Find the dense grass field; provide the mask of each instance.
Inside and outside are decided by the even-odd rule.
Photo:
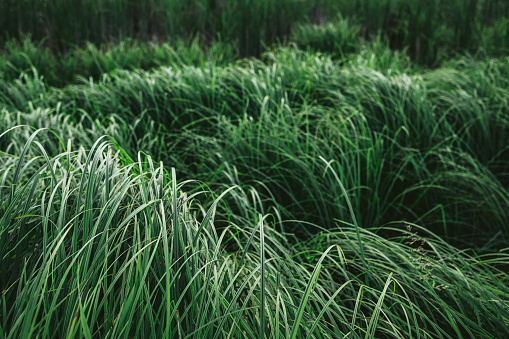
[[[67,51],[77,45],[81,46],[88,41],[96,44],[109,43],[114,39],[130,37],[139,39],[176,40],[183,38],[187,40],[198,39],[205,45],[217,40],[237,43],[239,55],[246,57],[262,55],[265,46],[269,46],[278,41],[283,42],[290,38],[298,44],[308,42],[326,47],[321,38],[310,41],[309,36],[317,38],[313,25],[338,21],[338,16],[352,20],[359,28],[358,34],[365,39],[382,32],[393,49],[406,49],[412,59],[422,64],[435,65],[462,51],[500,56],[509,54],[509,2],[505,0],[358,0],[351,1],[339,0],[156,0],[143,1],[131,0],[90,0],[60,1],[34,0],[2,0],[0,4],[1,42],[13,38],[19,39],[25,34],[31,34],[36,41],[44,40],[44,44],[53,51]],[[295,28],[308,24],[303,31]]]
[[[390,12],[371,28],[363,15],[335,17],[320,26],[310,22],[311,14],[328,7],[308,8],[304,0],[300,14],[285,12],[292,24],[277,36],[292,41],[246,53],[260,54],[260,58],[246,58],[242,40],[230,38],[206,43],[179,36],[167,42],[126,39],[116,43],[101,41],[58,51],[36,36],[3,43],[0,58],[0,339],[9,338],[404,338],[509,338],[509,59],[503,44],[451,57],[460,47],[439,53],[428,46],[416,53],[415,44],[400,38],[407,51],[394,47],[395,39],[382,34],[363,39],[382,26],[404,27],[385,23],[400,11],[418,9],[396,1],[356,3],[361,9],[379,11],[391,3]],[[505,1],[474,1],[481,38],[501,20]],[[122,18],[125,1],[80,1],[80,7],[98,2]],[[226,13],[228,1],[202,1],[203,10],[220,3],[219,13]],[[57,14],[68,9],[45,2],[40,11]],[[267,13],[281,13],[268,2],[260,1]],[[98,33],[84,30],[85,38],[93,41]],[[443,20],[425,11],[421,19]],[[274,2],[293,9],[296,1]],[[15,2],[5,1],[0,7],[13,8]],[[458,18],[469,15],[464,8]]]

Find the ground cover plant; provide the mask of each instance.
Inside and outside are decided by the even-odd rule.
[[[437,52],[424,46],[418,58],[409,39],[405,51],[391,49],[391,40],[380,34],[371,39],[362,38],[401,10],[416,10],[402,4],[369,24],[346,15],[356,7],[360,13],[382,12],[391,1],[376,3],[360,1],[327,24],[286,27],[294,42],[269,48],[258,58],[236,59],[243,43],[215,42],[202,50],[202,42],[163,43],[129,39],[101,46],[74,47],[61,55],[30,39],[5,45],[0,64],[0,338],[132,338],[504,338],[509,336],[509,96],[509,58],[492,52],[444,59],[434,68],[423,68],[422,51]],[[260,2],[267,19],[293,2]],[[477,2],[476,13],[490,13],[487,8],[504,8],[502,2]],[[284,15],[297,16],[312,10],[304,6]],[[101,2],[106,9],[116,4],[121,14],[124,2]],[[420,25],[433,16],[425,11],[416,24]],[[64,9],[45,2],[44,11]],[[413,29],[391,34],[410,37]],[[225,2],[200,2],[204,8]],[[238,5],[255,5],[247,0]]]

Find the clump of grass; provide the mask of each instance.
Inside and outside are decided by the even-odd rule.
[[[21,74],[37,72],[49,85],[61,87],[75,83],[78,77],[91,78],[98,80],[103,74],[123,69],[132,70],[142,69],[147,70],[166,65],[193,65],[197,66],[209,62],[216,64],[228,64],[237,59],[237,51],[233,44],[219,40],[210,42],[208,48],[203,48],[198,37],[188,42],[181,39],[175,39],[170,42],[161,42],[154,40],[146,42],[127,38],[116,42],[111,42],[98,45],[88,43],[82,47],[77,46],[64,53],[55,53],[41,43],[35,43],[30,36],[25,36],[20,44],[15,40],[8,40],[1,54],[0,63],[0,75],[3,80],[11,82],[23,76]]]
[[[1,51],[0,66],[0,77],[5,80],[10,81],[19,78],[20,74],[30,72],[34,69],[38,72],[42,72],[45,77],[51,79],[55,77],[54,72],[57,63],[57,59],[53,53],[47,48],[45,48],[42,42],[36,43],[32,40],[31,36],[25,36],[18,42],[12,39],[6,42]]]
[[[417,222],[462,247],[501,247],[504,241],[508,223],[506,153],[507,122],[502,114],[507,100],[506,85],[507,59],[499,59],[489,62],[457,61],[457,70],[444,68],[422,74],[403,58],[389,53],[377,59],[372,51],[362,52],[348,61],[339,62],[324,54],[285,48],[267,53],[265,61],[249,60],[225,66],[203,65],[198,67],[179,65],[147,71],[117,71],[106,75],[98,82],[82,79],[79,84],[60,89],[49,87],[39,78],[26,75],[15,83],[5,82],[0,98],[7,110],[5,114],[36,111],[36,107],[49,107],[51,112],[57,107],[72,121],[92,130],[93,135],[110,132],[134,158],[141,148],[156,158],[172,163],[183,176],[221,184],[232,180],[216,169],[228,166],[237,169],[236,185],[252,184],[267,198],[274,197],[282,214],[291,219],[304,220],[326,226],[334,219],[354,222],[344,204],[346,196],[337,195],[340,185],[326,168],[320,157],[332,162],[361,225],[374,226],[397,220]],[[305,234],[308,230],[292,226],[291,230]],[[450,74],[457,75],[445,81],[439,80]],[[125,121],[137,121],[133,128]],[[477,82],[467,80],[471,75]],[[466,97],[470,105],[462,103]],[[84,111],[90,118],[83,119]]]
[[[507,254],[479,257],[460,251],[415,225],[412,232],[397,226],[386,228],[395,234],[393,239],[385,239],[368,230],[345,225],[333,230],[322,230],[304,242],[277,230],[283,221],[274,208],[272,215],[264,212],[269,201],[262,202],[256,189],[227,186],[219,197],[190,181],[178,182],[175,172],[140,154],[134,162],[116,145],[101,137],[89,150],[73,148],[71,141],[55,142],[62,152],[49,158],[41,144],[51,143],[49,130],[36,130],[16,155],[2,154],[0,237],[2,309],[0,320],[2,336],[49,337],[55,330],[66,336],[158,337],[162,336],[245,337],[350,336],[428,336],[446,338],[451,334],[490,337],[492,333],[506,333],[509,316],[506,305],[508,292],[504,280],[508,276],[498,266],[506,264]],[[426,251],[414,249],[412,241],[426,247]],[[229,196],[226,206],[221,200]],[[364,246],[359,253],[359,240]],[[306,227],[319,228],[303,222]]]
[[[299,25],[292,31],[291,41],[302,49],[308,48],[312,50],[329,53],[337,57],[343,57],[349,53],[355,52],[361,44],[359,42],[360,25],[350,22],[352,21],[339,16],[336,20],[327,22],[323,24],[307,24]]]

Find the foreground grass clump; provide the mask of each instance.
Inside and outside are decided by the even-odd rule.
[[[139,154],[135,162],[117,145],[101,137],[87,150],[42,129],[29,133],[26,142],[22,143],[26,127],[17,127],[6,133],[18,147],[15,154],[1,153],[0,225],[1,297],[0,334],[4,337],[53,337],[55,333],[69,337],[206,337],[293,338],[307,336],[326,337],[485,337],[506,336],[509,321],[507,275],[504,269],[509,257],[506,251],[480,257],[455,248],[418,226],[400,223],[378,229],[360,229],[358,225],[338,222],[330,231],[301,221],[301,227],[312,229],[315,235],[304,241],[282,231],[286,222],[272,206],[276,202],[263,198],[253,187],[223,186],[221,195],[215,195],[198,182],[176,180],[176,171]],[[379,231],[391,232],[390,240],[376,235]]]

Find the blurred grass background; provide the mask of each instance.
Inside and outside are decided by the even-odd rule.
[[[394,0],[358,0],[354,1],[334,0],[239,0],[194,0],[190,1],[164,0],[137,1],[131,0],[87,0],[65,1],[29,0],[5,0],[0,3],[1,39],[5,41],[13,38],[19,40],[29,33],[35,41],[44,41],[45,46],[53,51],[65,52],[77,45],[82,46],[88,41],[98,45],[127,38],[150,40],[198,39],[205,47],[218,40],[236,44],[240,56],[260,56],[265,46],[288,39],[296,27],[302,24],[322,24],[327,21],[334,20],[340,15],[358,23],[360,37],[367,38],[380,33],[394,49],[408,48],[408,53],[414,60],[427,65],[432,65],[457,52],[482,50],[491,55],[500,55],[508,52],[509,44],[508,23],[509,13],[509,2],[502,0],[414,0],[410,1]],[[301,29],[301,34],[293,37],[305,36]]]

